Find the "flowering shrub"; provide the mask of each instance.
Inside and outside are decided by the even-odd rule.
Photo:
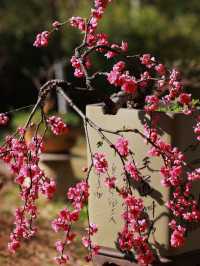
[[[64,236],[63,240],[58,240],[55,245],[58,255],[55,259],[56,264],[66,264],[70,259],[66,251],[66,246],[76,239],[76,235],[73,231],[73,225],[79,218],[81,209],[87,204],[90,192],[88,181],[92,168],[104,179],[105,186],[110,190],[115,190],[122,199],[126,210],[122,214],[124,226],[116,237],[117,245],[121,252],[126,253],[133,252],[136,259],[141,266],[149,265],[157,258],[149,242],[149,232],[151,228],[151,223],[142,199],[135,197],[134,192],[130,187],[130,180],[139,183],[144,182],[144,176],[135,161],[127,140],[122,133],[129,132],[140,135],[151,147],[148,152],[149,156],[162,158],[163,164],[160,171],[162,185],[171,188],[173,192],[172,197],[166,204],[173,217],[169,225],[171,232],[171,246],[176,248],[184,245],[186,235],[190,223],[196,223],[200,221],[200,211],[198,203],[192,195],[192,183],[200,179],[200,169],[194,169],[188,164],[182,151],[163,140],[160,136],[157,129],[157,121],[151,120],[151,126],[145,124],[143,133],[136,129],[121,129],[117,131],[108,131],[100,127],[87,117],[73,102],[62,88],[75,87],[73,83],[70,83],[66,80],[50,80],[41,87],[37,102],[32,111],[26,124],[22,127],[13,136],[7,136],[4,143],[0,149],[0,158],[7,163],[16,176],[15,183],[19,185],[22,204],[16,211],[13,230],[10,236],[10,241],[8,245],[9,250],[13,253],[20,247],[22,240],[31,238],[37,231],[34,222],[38,215],[37,200],[41,193],[51,200],[56,189],[55,181],[49,179],[39,167],[39,156],[43,149],[43,138],[47,130],[45,129],[41,138],[38,133],[41,123],[37,125],[34,136],[31,142],[27,144],[25,140],[25,134],[31,123],[37,109],[41,109],[42,119],[46,126],[50,128],[56,136],[70,130],[60,117],[53,116],[47,118],[43,113],[42,105],[50,91],[57,90],[74,110],[80,115],[84,122],[86,130],[86,135],[88,139],[87,126],[92,127],[117,155],[123,164],[123,171],[128,186],[118,186],[115,176],[109,174],[109,159],[106,154],[98,152],[93,153],[90,148],[91,165],[83,170],[86,174],[85,180],[70,188],[66,195],[72,206],[71,210],[66,208],[60,211],[57,218],[52,223],[52,227],[55,232],[63,231]],[[170,70],[153,56],[149,54],[137,55],[128,55],[128,43],[123,41],[119,44],[111,43],[106,33],[97,33],[97,26],[111,0],[95,0],[89,19],[74,17],[65,22],[53,21],[51,30],[42,32],[37,35],[33,45],[37,47],[47,47],[54,32],[58,30],[67,23],[84,34],[83,41],[76,49],[70,60],[73,68],[75,78],[80,78],[85,84],[85,89],[89,91],[96,90],[100,93],[105,104],[106,110],[114,114],[119,106],[138,107],[144,108],[145,112],[151,117],[152,112],[157,111],[164,106],[169,106],[175,102],[185,115],[196,117],[197,124],[193,126],[198,141],[200,141],[200,118],[196,113],[196,107],[190,95],[184,92],[183,84],[180,73],[175,69]],[[98,53],[110,60],[115,59],[112,69],[105,72],[96,72],[90,75],[89,70],[92,66],[91,53]],[[83,245],[90,251],[86,259],[88,261],[99,252],[99,247],[93,243],[92,237],[98,230],[98,226],[89,222],[86,235],[82,239]],[[93,86],[93,81],[99,75],[103,76],[107,82],[117,90],[117,102]],[[133,62],[139,66],[140,72],[135,73],[127,67]],[[4,126],[8,121],[7,114],[0,114],[0,125]],[[107,136],[106,132],[116,135],[117,139],[114,144]]]

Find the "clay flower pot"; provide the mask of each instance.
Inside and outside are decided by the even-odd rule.
[[[149,215],[150,219],[154,221],[155,232],[151,232],[149,243],[157,250],[158,255],[165,256],[173,256],[200,249],[199,241],[200,237],[200,229],[196,228],[189,233],[184,247],[180,249],[175,249],[170,247],[170,236],[169,219],[171,214],[165,204],[170,198],[172,192],[170,188],[167,188],[161,185],[161,176],[159,170],[163,164],[161,157],[148,157],[147,152],[150,148],[150,144],[146,144],[144,140],[140,135],[129,132],[122,135],[129,140],[130,149],[133,151],[135,160],[139,168],[145,167],[142,171],[143,175],[147,177],[148,186],[139,185],[133,189],[133,194],[137,197],[141,197]],[[91,223],[95,223],[98,227],[98,231],[93,237],[93,242],[101,247],[100,254],[118,257],[123,257],[123,254],[118,251],[116,247],[116,243],[117,237],[123,226],[122,214],[124,209],[121,198],[116,191],[109,191],[104,184],[104,177],[98,174],[93,170],[89,179],[90,190],[89,205],[89,215]],[[200,147],[189,146],[195,141],[193,130],[193,126],[194,122],[192,118],[180,113],[171,113],[157,112],[152,115],[157,115],[159,118],[158,128],[163,140],[177,147],[182,151],[186,151],[187,160],[192,163],[196,163],[195,167],[200,166],[199,157]],[[88,105],[86,111],[86,116],[99,126],[105,129],[114,131],[125,128],[133,129],[137,129],[143,132],[145,122],[149,123],[149,118],[143,110],[127,109],[122,108],[114,115],[104,114],[102,105]],[[120,159],[104,140],[100,137],[96,130],[88,126],[89,135],[89,139],[93,153],[97,151],[105,153],[109,166],[109,173],[117,178],[117,184],[119,187],[124,184],[123,175],[123,166]],[[198,200],[200,188],[200,184],[198,181],[193,188],[194,195]],[[114,144],[118,136],[109,133],[104,133]],[[91,158],[88,148],[88,160],[90,166]],[[99,148],[97,144],[100,141],[104,142]],[[127,261],[127,264],[118,264],[121,265],[129,265]],[[98,263],[95,265],[104,265]]]
[[[67,132],[63,134],[59,135],[55,135],[49,131],[47,135],[46,134],[43,140],[44,145],[44,149],[43,152],[46,153],[68,153],[70,150],[75,144],[79,135],[79,129],[75,128],[69,128],[71,129]],[[26,133],[25,136],[26,141],[29,143],[34,135],[35,129],[34,125],[33,127],[29,128]]]

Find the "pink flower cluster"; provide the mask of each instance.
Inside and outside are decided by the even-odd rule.
[[[200,212],[197,201],[193,199],[192,201],[189,196],[191,195],[191,183],[186,183],[183,188],[184,190],[184,192],[183,193],[179,187],[178,186],[173,194],[173,199],[166,203],[166,205],[172,212],[175,217],[179,217],[183,220],[184,220],[188,222],[199,222],[200,220]]]
[[[150,128],[149,129],[147,125],[145,125],[145,134],[147,138],[147,142],[149,140],[153,143],[153,147],[149,150],[148,154],[151,156],[162,156],[163,159],[165,164],[163,167],[161,167],[160,171],[164,178],[162,182],[164,186],[175,186],[179,185],[182,181],[181,174],[182,176],[182,165],[185,159],[185,158],[182,152],[177,149],[176,147],[174,148],[169,144],[162,140],[157,133],[156,129],[154,128]]]
[[[4,146],[0,148],[1,155],[1,159],[6,162],[12,171],[15,175],[15,181],[20,187],[20,196],[23,203],[21,207],[17,208],[15,215],[15,222],[14,220],[15,227],[12,232],[10,236],[10,241],[8,245],[8,249],[13,253],[18,249],[23,238],[28,239],[32,237],[35,233],[36,229],[33,223],[37,216],[37,208],[35,202],[38,198],[39,193],[45,194],[48,198],[52,198],[53,194],[55,191],[55,182],[48,179],[38,165],[39,159],[39,155],[42,149],[42,139],[35,136],[28,145],[24,140],[23,134],[25,133],[25,129],[22,128],[18,130],[20,135],[19,139],[12,137],[7,137]]]
[[[71,211],[66,208],[64,208],[64,209],[60,211],[58,218],[52,221],[52,227],[55,232],[57,232],[61,230],[65,231],[63,232],[68,232],[70,228],[71,224],[72,223],[77,221],[79,217],[80,210],[75,210]],[[70,237],[68,240],[71,242],[71,234]]]
[[[52,132],[56,135],[61,135],[68,132],[69,130],[69,128],[60,117],[54,116],[52,116],[47,119],[47,122],[51,128]]]
[[[180,225],[177,225],[176,221],[174,220],[172,220],[169,225],[173,232],[172,231],[170,242],[172,247],[177,248],[178,248],[184,245],[185,241],[185,236],[186,228]]]
[[[38,48],[43,47],[47,47],[49,42],[50,32],[46,31],[44,31],[42,32],[37,34],[36,38],[33,44],[33,46],[37,47]]]
[[[105,157],[105,154],[97,152],[96,152],[93,157],[93,161],[94,167],[97,173],[101,174],[102,173],[106,173],[108,170],[108,163]]]
[[[105,57],[107,57],[107,59],[110,59],[116,56],[117,54],[118,56],[118,52],[127,52],[128,50],[128,43],[124,41],[122,41],[121,45],[115,44],[108,44],[108,47],[112,48],[107,52],[105,53]],[[97,43],[98,46],[100,41],[100,39]],[[104,52],[105,50],[106,49],[101,50]]]
[[[10,241],[8,244],[8,249],[11,253],[15,253],[16,251],[20,246],[20,241],[22,238],[27,239],[31,238],[35,233],[36,232],[36,228],[33,226],[32,225],[30,219],[28,219],[25,215],[26,212],[28,217],[28,215],[29,213],[31,217],[35,218],[37,215],[37,208],[36,206],[31,204],[32,203],[28,203],[27,206],[22,207],[24,208],[17,208],[15,214],[15,220],[14,225],[15,223],[15,228],[11,234],[10,235]]]
[[[61,23],[59,21],[55,21],[52,23],[52,27],[57,30],[61,27]]]
[[[92,260],[92,256],[97,255],[99,251],[100,247],[97,245],[93,244],[91,240],[91,236],[92,236],[97,233],[98,229],[96,225],[97,224],[89,224],[89,228],[86,228],[87,232],[87,235],[82,237],[82,242],[83,246],[87,248],[89,251],[89,256],[88,254],[85,258],[85,260],[88,262]]]
[[[145,65],[148,69],[154,68],[156,72],[159,76],[165,76],[166,72],[166,69],[164,65],[160,63],[158,65],[155,59],[155,57],[152,57],[151,54],[143,54],[140,58],[141,64]]]
[[[136,77],[131,76],[128,71],[124,71],[125,67],[125,63],[122,61],[120,61],[114,65],[112,70],[107,75],[107,79],[110,84],[116,86],[116,87],[120,86],[122,90],[128,93],[134,94],[136,92],[137,88],[137,82],[135,78]]]
[[[86,22],[83,18],[79,17],[71,17],[70,20],[70,24],[71,26],[76,28],[83,32],[85,31],[86,27]]]
[[[70,187],[67,193],[67,197],[72,203],[73,207],[77,209],[78,210],[82,209],[85,203],[87,202],[89,194],[89,186],[87,182],[86,181],[82,181],[78,183],[77,183],[75,187]]]
[[[150,55],[152,54],[143,54],[140,58],[141,64],[145,65],[147,68],[153,68],[151,67],[155,66],[155,58]],[[157,69],[160,69],[160,67],[157,67]]]
[[[147,266],[151,264],[154,260],[154,256],[150,248],[145,234],[147,234],[149,226],[144,212],[144,207],[142,199],[136,199],[133,195],[127,194],[124,196],[124,202],[127,207],[127,211],[124,212],[123,216],[125,223],[123,230],[119,234],[118,239],[118,243],[121,250],[127,252],[134,250],[136,258],[140,266]]]
[[[126,138],[122,137],[118,137],[118,138],[115,144],[115,147],[118,152],[121,156],[125,157],[127,156],[129,152],[128,141]]]
[[[95,33],[99,21],[102,17],[109,2],[112,2],[109,0],[95,1],[94,8],[91,9],[91,15],[86,25],[86,20],[81,17],[73,17],[70,19],[70,23],[72,27],[78,28],[79,30],[83,32],[87,31],[87,39],[86,41],[88,46],[92,46],[96,44],[103,44],[103,40],[105,36],[96,34]]]
[[[59,255],[55,258],[56,263],[59,264],[65,264],[69,261],[70,257],[68,255],[64,254],[65,247],[71,243],[75,238],[76,234],[72,232],[72,226],[79,218],[80,212],[81,210],[87,202],[89,194],[89,187],[87,182],[85,181],[81,181],[73,187],[69,188],[67,194],[67,198],[72,202],[73,210],[70,210],[66,208],[60,211],[58,218],[52,221],[52,227],[55,232],[62,231],[64,231],[65,235],[65,237],[64,241],[60,241],[60,240],[56,242],[56,248]],[[97,232],[97,228],[95,224],[91,224],[88,230],[87,229],[89,236],[92,235]],[[94,250],[93,252],[97,251],[97,247],[93,246],[91,242],[89,242],[89,238],[87,238],[88,242],[87,240],[88,245],[86,245],[86,238],[83,242],[84,245],[88,247],[90,246],[90,251]]]
[[[191,102],[191,94],[185,93],[181,93],[179,96],[178,101],[183,105],[189,105]]]
[[[152,112],[157,110],[158,109],[160,100],[159,99],[156,95],[148,95],[150,96],[146,96],[145,101],[147,105],[145,107],[145,111],[148,112]]]
[[[140,174],[137,169],[137,168],[133,162],[129,161],[125,163],[125,168],[126,172],[130,175],[133,180],[137,182],[141,181],[142,178]]]
[[[114,189],[116,186],[116,177],[114,176],[110,177],[107,177],[104,182],[106,186],[110,189]]]
[[[195,169],[194,171],[190,172],[187,173],[187,177],[189,181],[191,181],[200,180],[200,168]]]
[[[71,211],[66,208],[64,208],[64,209],[60,211],[58,218],[52,221],[52,227],[55,232],[62,231],[65,233],[65,237],[64,241],[59,240],[55,242],[56,249],[59,255],[53,259],[55,260],[55,261],[58,265],[65,264],[69,261],[70,257],[68,255],[64,254],[65,246],[68,245],[75,239],[76,235],[76,234],[71,231],[71,228],[72,224],[78,220],[80,211],[79,210],[75,210]]]
[[[62,255],[55,257],[54,260],[58,266],[59,265],[60,265],[68,263],[68,262],[70,259],[71,258],[67,255],[63,254]],[[63,243],[57,243],[56,246],[57,252],[63,245]],[[61,246],[58,246],[59,245]]]
[[[172,198],[165,204],[175,217],[181,221],[184,221],[188,223],[200,222],[200,209],[196,199],[191,197],[192,189],[192,181],[199,180],[200,178],[200,172],[198,168],[191,171],[187,173],[187,179],[183,178],[184,168],[186,164],[185,158],[182,152],[180,152],[177,148],[173,148],[170,144],[164,142],[158,135],[155,128],[148,128],[146,125],[145,127],[147,139],[149,139],[153,146],[149,153],[152,156],[162,156],[163,161],[164,165],[161,167],[160,172],[163,177],[162,184],[165,186],[173,188]],[[171,220],[170,226],[173,231],[171,237],[171,245],[174,247],[179,247],[183,245],[185,240],[185,234],[186,230],[185,227],[176,224],[175,220]]]
[[[83,71],[81,69],[81,64],[79,59],[74,56],[72,56],[71,61],[72,66],[75,68],[74,76],[78,78],[82,78],[84,75]]]
[[[183,85],[181,81],[181,77],[180,72],[175,69],[173,69],[170,74],[168,84],[168,89],[169,93],[164,98],[164,102],[165,100],[168,104],[169,103],[179,97],[180,94],[182,93]]]
[[[112,0],[95,0],[94,4],[94,8],[91,9],[91,15],[89,23],[89,27],[88,30],[90,34],[94,34],[95,31],[98,25],[99,20],[101,19],[104,13],[107,6]],[[89,37],[90,39],[90,36]]]
[[[3,126],[7,124],[9,120],[8,116],[6,114],[2,113],[0,113],[0,126]]]

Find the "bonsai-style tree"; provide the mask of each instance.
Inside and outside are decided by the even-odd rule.
[[[22,201],[22,205],[16,209],[14,225],[7,248],[13,253],[20,247],[22,240],[31,238],[36,232],[36,228],[34,224],[38,212],[37,205],[37,200],[41,193],[51,200],[56,189],[55,181],[49,179],[39,167],[39,156],[43,149],[43,139],[48,127],[56,136],[70,130],[60,117],[54,116],[47,116],[43,109],[48,94],[52,92],[60,93],[74,111],[82,118],[85,127],[91,162],[88,168],[83,168],[84,179],[68,190],[67,197],[72,204],[72,209],[65,208],[58,213],[58,218],[51,222],[54,232],[63,231],[63,239],[56,242],[56,248],[59,255],[55,258],[56,264],[67,264],[69,257],[66,252],[67,247],[76,237],[73,231],[73,224],[78,220],[82,208],[87,205],[90,192],[88,181],[92,170],[102,176],[109,190],[115,190],[123,200],[125,208],[122,214],[124,221],[124,226],[116,237],[117,247],[124,253],[128,254],[132,252],[139,265],[149,265],[157,258],[153,248],[149,243],[149,234],[153,227],[141,197],[137,199],[131,186],[131,182],[141,183],[145,182],[142,170],[138,168],[137,163],[134,159],[134,153],[130,148],[128,140],[122,134],[130,131],[144,139],[146,143],[152,145],[147,155],[159,157],[164,161],[160,171],[162,185],[173,189],[172,199],[166,203],[172,214],[172,218],[169,224],[171,231],[171,247],[180,247],[184,244],[186,235],[191,224],[200,222],[200,211],[198,203],[192,194],[193,182],[200,179],[200,170],[187,162],[182,151],[163,140],[160,136],[157,129],[158,121],[152,118],[152,113],[156,111],[174,111],[181,112],[196,119],[194,130],[198,142],[200,138],[200,117],[197,110],[196,101],[192,100],[191,95],[184,92],[180,73],[175,69],[170,70],[153,56],[149,54],[129,54],[127,41],[123,41],[119,44],[111,43],[106,33],[97,33],[97,26],[111,0],[95,0],[89,18],[73,17],[64,22],[53,21],[51,31],[44,31],[36,36],[34,46],[38,48],[47,46],[54,34],[58,31],[67,23],[79,30],[83,36],[81,44],[75,48],[71,58],[71,63],[74,69],[74,82],[68,82],[66,73],[66,80],[50,80],[43,85],[39,91],[38,99],[25,125],[21,127],[11,136],[7,136],[0,150],[0,158],[9,165],[15,175],[15,182],[20,188],[19,195]],[[144,109],[150,118],[151,124],[144,123],[144,132],[137,129],[121,128],[116,131],[109,131],[101,127],[86,116],[68,95],[71,90],[78,91],[96,92],[97,98],[104,102],[104,111],[114,115],[120,107]],[[88,127],[92,127],[117,155],[121,160],[123,167],[123,171],[126,183],[122,186],[118,186],[115,176],[109,174],[109,159],[106,154],[99,152],[92,153],[88,136]],[[92,237],[98,230],[98,225],[90,223],[88,215],[88,226],[86,236],[82,238],[83,245],[88,248],[89,254],[86,259],[91,260],[93,255],[98,254],[100,248],[92,241]],[[92,61],[94,53],[100,55],[113,63],[112,69],[92,70]],[[27,143],[25,139],[26,130],[33,125],[33,117],[39,109],[41,113],[40,121],[35,125],[35,132],[31,142]],[[112,96],[101,88],[97,87],[96,82],[99,78],[104,79],[108,86],[113,88],[115,92]],[[0,123],[3,127],[8,121],[8,113],[0,114]],[[117,135],[117,140],[114,144],[105,133]],[[43,133],[38,133],[42,124],[46,125]],[[81,79],[82,86],[77,87],[77,79]],[[103,145],[100,141],[97,145]]]

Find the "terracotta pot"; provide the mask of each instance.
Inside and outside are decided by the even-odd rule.
[[[48,132],[48,135],[45,136],[43,140],[44,144],[44,152],[47,153],[68,153],[70,149],[74,146],[80,133],[78,128],[71,128],[67,133],[60,135],[57,136],[52,134]],[[28,129],[25,135],[25,140],[29,143],[34,135],[35,129],[36,128],[32,127]]]
[[[128,132],[123,135],[129,140],[130,148],[134,153],[134,157],[137,163],[138,167],[144,166],[145,161],[149,160],[149,169],[145,168],[142,173],[146,176],[151,176],[149,184],[153,192],[146,196],[141,196],[137,189],[133,189],[134,196],[143,198],[144,204],[147,207],[150,219],[154,220],[156,229],[154,234],[158,250],[158,254],[165,256],[172,256],[183,253],[200,249],[200,229],[195,229],[188,235],[186,243],[184,247],[180,249],[172,249],[169,244],[170,238],[170,230],[168,224],[170,215],[169,211],[165,206],[165,202],[170,199],[171,189],[161,186],[161,176],[159,170],[163,164],[161,158],[156,157],[147,158],[147,152],[151,145],[146,145],[142,137],[138,135]],[[115,251],[116,247],[115,243],[117,239],[117,233],[123,228],[123,221],[121,217],[123,210],[122,201],[116,192],[110,192],[103,184],[104,177],[96,175],[95,171],[92,171],[89,181],[91,191],[89,199],[89,210],[90,222],[97,224],[99,230],[93,237],[93,241],[100,246]],[[194,122],[192,118],[183,114],[167,113],[158,112],[152,115],[157,115],[161,118],[158,126],[160,134],[164,140],[173,145],[178,147],[182,152],[187,148],[186,156],[190,162],[194,162],[199,158],[200,146],[195,150],[188,146],[195,141],[193,130]],[[137,129],[143,132],[143,127],[144,123],[149,121],[149,117],[142,110],[126,109],[120,109],[116,115],[104,114],[103,109],[101,105],[88,105],[86,111],[87,117],[101,127],[108,130],[117,130],[125,128]],[[93,128],[89,127],[89,137],[93,153],[97,151],[105,153],[106,157],[109,161],[109,173],[116,176],[118,186],[123,185],[124,182],[122,177],[123,167],[119,158],[107,144],[102,140],[97,132]],[[193,191],[194,195],[198,200],[200,189],[200,182],[196,182]],[[109,133],[104,133],[114,144],[117,136]],[[155,246],[152,234],[150,235],[150,243]],[[99,148],[97,148],[98,141],[103,141],[103,145]],[[90,155],[88,150],[88,160],[90,166]],[[200,165],[199,161],[196,161],[196,167]]]

